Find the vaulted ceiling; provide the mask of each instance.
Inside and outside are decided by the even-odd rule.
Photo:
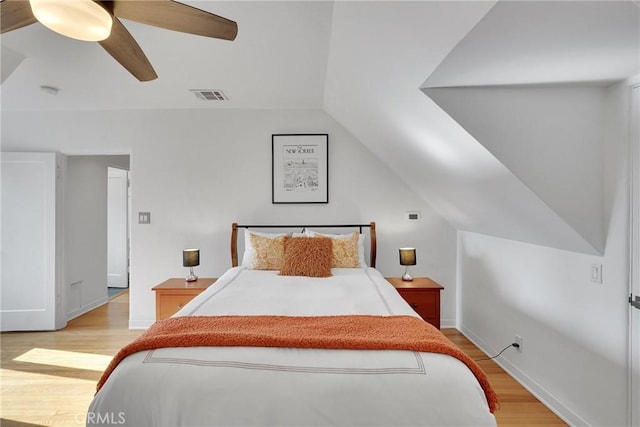
[[[160,78],[147,83],[139,83],[95,43],[75,41],[56,34],[38,24],[2,35],[2,111],[133,109],[322,108],[363,143],[456,228],[570,250],[601,254],[606,237],[602,190],[602,162],[595,154],[602,148],[602,140],[591,135],[603,111],[605,86],[639,73],[639,6],[633,1],[510,2],[456,1],[229,1],[190,1],[184,2],[239,22],[238,38],[232,42],[202,38],[123,21],[153,64]],[[220,89],[230,100],[204,103],[190,93],[190,89]],[[60,88],[56,97],[39,90],[42,85]],[[558,147],[579,154],[571,161]]]

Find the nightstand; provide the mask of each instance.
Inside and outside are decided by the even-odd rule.
[[[440,329],[440,292],[444,287],[429,278],[420,277],[414,278],[413,281],[404,281],[398,277],[389,277],[384,278],[391,283],[410,306],[426,321]]]
[[[184,278],[171,278],[151,289],[156,292],[156,320],[164,319],[173,315],[199,294],[215,282],[218,278],[198,278],[198,280],[191,282],[186,282]]]

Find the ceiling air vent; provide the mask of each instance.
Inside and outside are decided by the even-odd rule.
[[[229,99],[221,90],[211,89],[206,90],[189,90],[199,99],[205,101],[225,101]]]

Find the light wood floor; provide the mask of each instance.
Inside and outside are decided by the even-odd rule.
[[[477,362],[487,375],[491,384],[500,397],[501,408],[494,414],[499,426],[566,426],[568,425],[545,406],[510,376],[499,366],[491,360],[482,360]],[[443,333],[474,360],[484,358],[488,356],[480,350],[456,329],[443,329]]]
[[[66,427],[83,425],[87,409],[95,391],[96,382],[112,356],[123,346],[139,335],[140,331],[128,331],[128,293],[111,299],[109,303],[71,321],[63,330],[52,332],[4,333],[0,335],[1,356],[0,383],[0,426],[62,426]],[[501,409],[495,413],[499,426],[566,426],[563,422],[509,376],[493,361],[479,361],[481,366],[489,376],[490,381],[501,399]],[[455,329],[444,329],[444,333],[465,352],[475,359],[487,357]]]

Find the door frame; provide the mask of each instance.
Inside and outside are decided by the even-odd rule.
[[[124,192],[120,196],[123,200],[119,200],[125,211],[118,213],[124,216],[124,230],[118,230],[125,235],[119,235],[117,239],[119,244],[124,244],[124,254],[118,254],[124,257],[124,271],[120,270],[118,276],[123,275],[124,286],[120,283],[115,283],[112,279],[114,275],[111,269],[110,264],[113,259],[113,248],[110,243],[114,237],[109,227],[112,219],[112,205],[113,201],[110,189],[107,190],[108,198],[107,207],[108,211],[107,216],[107,230],[108,234],[107,239],[108,243],[107,256],[107,282],[109,287],[113,287],[125,289],[129,287],[129,258],[130,254],[129,241],[130,214],[129,203],[129,170],[115,166],[107,166],[108,177],[107,186],[111,185],[110,177],[111,170],[122,171],[124,179],[123,188]]]
[[[640,118],[640,77],[637,77],[630,87],[629,159],[629,276],[629,294],[630,299],[640,295]],[[628,368],[629,374],[629,417],[630,425],[640,425],[640,384],[640,309],[633,308],[629,303],[629,364]]]

